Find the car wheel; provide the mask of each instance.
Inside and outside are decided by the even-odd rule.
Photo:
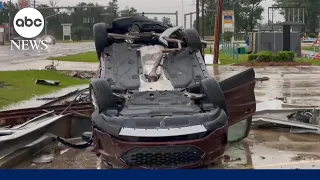
[[[183,40],[186,44],[186,46],[191,48],[199,50],[201,53],[202,55],[202,44],[200,36],[198,32],[194,29],[185,29],[183,32],[182,37],[183,35]]]
[[[108,39],[107,28],[105,23],[98,23],[93,26],[93,32],[95,44],[97,55],[100,61],[101,53],[103,53],[104,49],[108,44]]]
[[[228,114],[226,101],[225,98],[224,94],[219,84],[216,80],[215,78],[211,77],[203,80],[202,79],[201,86],[203,91],[209,101],[220,108],[224,110],[226,114]]]
[[[90,99],[92,104],[94,107],[94,109],[99,111],[100,112],[109,107],[111,107],[115,104],[114,103],[113,93],[109,84],[105,79],[94,79],[96,80],[92,80],[89,86]]]

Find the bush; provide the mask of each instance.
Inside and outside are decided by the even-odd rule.
[[[310,38],[317,38],[317,34],[313,33],[309,33],[308,36]]]
[[[249,63],[250,61],[254,61],[258,58],[258,54],[250,54],[249,53],[248,58]]]
[[[88,33],[89,31],[90,33],[90,29],[83,27],[76,27],[72,28],[72,39],[75,41],[79,41],[83,40],[83,39]]]
[[[272,56],[274,56],[272,52],[266,51],[261,51],[260,53],[259,51],[259,56],[258,61],[261,62],[269,62],[273,61],[274,57]]]
[[[248,57],[248,61],[250,62],[254,61],[259,62],[292,62],[294,61],[295,53],[291,51],[279,51],[275,56],[272,52],[266,51],[262,51],[256,54],[250,54]]]
[[[279,51],[277,54],[278,58],[279,56],[279,61],[284,62],[292,62],[294,61],[295,53],[291,51]]]

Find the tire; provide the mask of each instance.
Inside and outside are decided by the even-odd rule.
[[[107,28],[105,23],[98,23],[93,26],[93,33],[95,44],[97,55],[100,62],[101,53],[105,52],[104,51],[104,49],[108,44],[108,39]]]
[[[203,80],[202,79],[201,85],[202,89],[206,96],[209,101],[213,104],[224,110],[227,115],[228,115],[227,105],[226,102],[224,94],[218,82],[212,77],[211,77]]]
[[[185,42],[187,47],[189,47],[200,51],[202,55],[202,44],[200,36],[198,32],[194,29],[185,29],[182,34],[183,38],[183,39]]]
[[[92,80],[89,86],[90,99],[92,104],[93,104],[94,108],[100,112],[104,110],[109,107],[111,107],[115,105],[113,95],[113,93],[109,84],[105,79],[96,79]]]

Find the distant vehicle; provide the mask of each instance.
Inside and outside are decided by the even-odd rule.
[[[43,40],[47,43],[45,44],[51,45],[55,45],[56,41],[56,39],[51,35],[43,35],[45,36],[41,36],[35,39],[38,40]]]

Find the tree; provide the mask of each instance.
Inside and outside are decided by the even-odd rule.
[[[56,7],[60,1],[61,0],[49,0],[49,5],[52,7]]]
[[[171,19],[168,17],[164,16],[162,19],[162,22],[165,24],[171,24]]]
[[[319,0],[275,0],[275,6],[290,7],[296,7],[305,8],[305,26],[304,31],[308,33],[315,33],[316,28],[319,27],[320,24],[319,19],[320,13],[319,8],[320,10],[320,4]],[[281,13],[284,14],[284,11],[283,8]],[[301,20],[302,18],[303,17],[298,18]]]
[[[228,1],[223,1],[223,10],[234,10],[235,14],[235,23],[236,31],[249,31],[253,29],[253,28],[257,23],[257,21],[261,19],[261,15],[263,11],[263,9],[260,4],[262,0],[226,0]],[[209,0],[204,0],[205,2],[205,8],[207,13],[205,17],[205,35],[209,35],[212,36],[214,32],[213,31],[214,29],[216,9],[216,5],[215,1]]]
[[[133,15],[136,13],[137,13],[137,9],[133,8],[135,7],[130,7],[130,9],[127,5],[125,8],[125,9],[120,11],[120,13],[121,17],[125,17]]]
[[[249,28],[250,31],[254,31],[253,30],[258,21],[259,20],[261,20],[261,15],[264,10],[262,6],[259,4],[263,1],[261,0],[242,0],[241,2],[243,7],[241,12],[239,14],[245,19],[247,19],[246,28],[250,27]]]

